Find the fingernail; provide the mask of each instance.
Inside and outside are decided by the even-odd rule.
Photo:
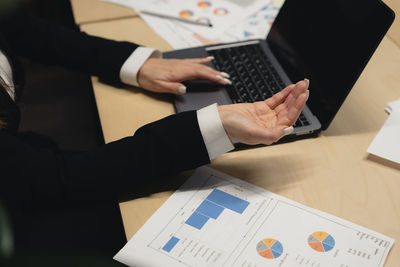
[[[225,72],[221,72],[221,74],[220,72],[221,76],[226,77],[224,78],[228,78],[231,76],[229,74]]]
[[[307,89],[309,86],[310,82],[306,77],[304,80],[306,83]]]
[[[308,89],[306,92],[307,96],[307,100],[308,100],[310,93],[310,91]]]
[[[286,135],[291,134],[294,130],[293,126],[291,126],[289,127],[284,129],[283,131],[284,135]]]
[[[186,87],[185,86],[181,86],[178,88],[178,92],[182,94],[185,94],[186,92]]]
[[[223,81],[226,85],[227,84],[231,85],[233,83],[228,79],[224,78]]]
[[[209,56],[205,59],[212,60],[216,59],[213,57],[215,56]]]
[[[223,77],[219,75],[215,76],[225,84],[229,84],[229,85],[233,83],[230,81],[230,80]]]

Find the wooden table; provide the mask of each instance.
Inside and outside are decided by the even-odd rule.
[[[81,25],[81,24],[94,23],[101,21],[115,20],[128,17],[137,16],[137,13],[132,9],[126,7],[111,3],[105,2],[98,0],[70,0],[73,13],[76,24]]]
[[[327,131],[323,132],[318,138],[308,139],[295,142],[228,153],[219,157],[210,164],[211,167],[247,181],[311,207],[324,211],[369,228],[394,238],[400,242],[400,166],[390,162],[368,155],[365,151],[388,116],[383,110],[387,102],[400,98],[400,49],[392,39],[386,37],[383,41]],[[98,82],[97,78],[92,78],[100,118],[106,143],[131,134],[138,128],[144,124],[174,113],[174,110],[169,97],[146,93],[139,89],[131,88],[119,90]],[[80,28],[90,34],[118,40],[127,40],[158,48],[164,52],[171,48],[138,18],[107,22],[84,25]],[[120,204],[123,220],[128,240],[163,203],[173,192],[167,191]],[[400,267],[400,247],[395,243],[386,263],[386,267]]]
[[[384,0],[384,1],[387,5],[393,9],[396,14],[396,17],[394,22],[391,28],[388,33],[388,34],[392,40],[396,42],[399,47],[400,47],[400,1],[398,0]]]

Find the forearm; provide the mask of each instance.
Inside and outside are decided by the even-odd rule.
[[[160,178],[168,176],[209,163],[209,159],[205,145],[202,138],[196,117],[196,111],[174,115],[144,126],[137,130],[134,136],[125,138],[108,144],[95,151],[76,157],[66,159],[68,166],[74,165],[69,172],[72,178],[78,180],[80,176],[89,176],[95,172],[97,177],[91,176],[96,181],[106,182],[104,184],[99,184],[99,190],[103,186],[108,190],[115,192],[125,191],[139,184],[145,183],[152,184],[154,178]],[[89,181],[88,188],[92,181]]]
[[[168,117],[164,119],[147,125],[138,130],[134,135],[106,145],[94,151],[74,154],[38,149],[7,134],[0,134],[1,147],[0,160],[2,169],[0,193],[0,198],[4,199],[9,203],[23,203],[29,205],[45,205],[46,203],[59,204],[76,200],[92,200],[108,198],[115,198],[121,192],[127,193],[137,191],[144,184],[151,184],[155,178],[161,178],[203,165],[210,161],[198,126],[195,111]]]
[[[39,62],[60,65],[75,70],[98,76],[110,82],[120,82],[119,76],[121,67],[125,61],[129,56],[138,46],[132,43],[126,42],[118,42],[101,38],[90,36],[84,33],[65,28],[24,14],[17,14],[1,23],[1,31],[9,45],[17,55],[26,57]]]

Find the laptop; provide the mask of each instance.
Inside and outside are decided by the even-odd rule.
[[[215,60],[210,65],[216,69],[230,74],[233,85],[223,86],[200,80],[185,82],[188,90],[185,95],[176,96],[174,103],[177,112],[198,109],[216,102],[220,105],[238,103],[260,101],[268,98],[289,85],[305,78],[310,79],[310,98],[294,126],[295,130],[289,138],[295,138],[307,136],[317,136],[321,130],[326,130],[394,20],[394,12],[380,0],[286,0],[274,22],[266,40],[254,40],[171,51],[164,54],[164,58],[188,58],[214,56]]]

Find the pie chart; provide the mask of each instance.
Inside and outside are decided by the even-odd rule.
[[[214,10],[214,14],[217,16],[224,16],[228,14],[228,10],[225,8],[217,8]]]
[[[207,17],[201,17],[197,19],[196,18],[196,22],[206,23],[207,24],[211,24],[210,18],[209,20]]]
[[[199,1],[198,4],[199,7],[202,8],[207,8],[211,7],[211,3],[207,1]]]
[[[319,232],[315,232],[308,237],[308,243],[310,247],[314,250],[318,252],[327,252],[333,249],[335,245],[335,240],[331,235],[327,233],[322,231],[317,231]]]
[[[182,18],[186,18],[184,19],[192,17],[194,14],[191,10],[182,10],[179,12],[179,16]]]
[[[273,259],[277,258],[281,256],[283,252],[283,247],[281,243],[275,239],[269,238],[265,239],[261,240],[263,241],[259,241],[256,247],[258,254],[262,257],[268,259]]]

